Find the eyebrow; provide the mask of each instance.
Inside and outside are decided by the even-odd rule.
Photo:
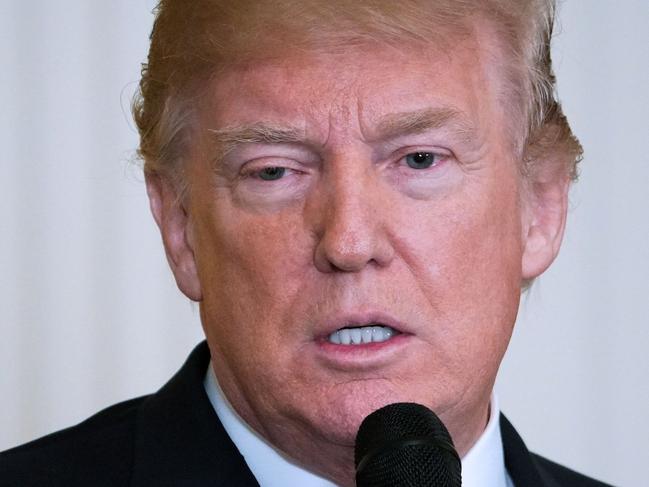
[[[221,129],[208,129],[212,137],[213,143],[216,144],[222,154],[226,154],[239,144],[254,143],[276,144],[287,143],[299,143],[303,142],[304,136],[304,131],[297,128],[276,126],[261,122],[250,125],[245,125],[228,127]]]
[[[451,131],[456,133],[465,141],[470,141],[475,139],[478,131],[474,124],[459,110],[452,108],[429,108],[421,110],[391,114],[382,118],[378,124],[373,138],[382,139],[393,139],[401,136],[415,134],[437,129],[447,128]]]
[[[381,119],[374,130],[371,138],[377,140],[394,139],[402,136],[420,133],[435,129],[448,128],[459,135],[462,140],[468,142],[475,139],[478,130],[459,109],[448,108],[430,108],[409,112],[396,113],[387,115]],[[280,126],[264,122],[259,122],[248,125],[240,125],[228,127],[221,129],[208,129],[221,157],[228,153],[240,144],[254,143],[271,144],[289,144],[304,143],[304,129],[293,127]]]

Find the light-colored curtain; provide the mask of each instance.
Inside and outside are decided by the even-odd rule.
[[[176,289],[146,202],[141,174],[133,162],[137,139],[128,108],[147,49],[154,0],[115,0],[108,2],[80,0],[0,0],[0,450],[71,424],[114,402],[155,390],[173,373],[202,334],[196,310]],[[566,241],[557,261],[524,298],[516,331],[499,379],[498,390],[502,407],[534,450],[617,485],[634,486],[646,482],[649,428],[649,284],[649,50],[649,3],[645,0],[569,0],[564,2],[555,50],[560,95],[567,113],[586,150],[580,183],[573,189]]]

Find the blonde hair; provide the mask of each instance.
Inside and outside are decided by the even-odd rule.
[[[148,62],[143,65],[139,93],[133,101],[133,114],[140,133],[139,155],[144,161],[145,172],[170,176],[178,183],[183,184],[183,160],[187,157],[194,128],[194,110],[200,103],[200,91],[207,81],[232,64],[281,55],[286,45],[305,50],[323,49],[339,51],[371,41],[399,45],[408,39],[443,46],[444,38],[440,32],[470,32],[470,18],[487,18],[495,28],[506,59],[502,71],[506,80],[508,106],[515,109],[512,115],[516,126],[523,128],[516,141],[522,163],[521,170],[529,176],[541,164],[552,164],[566,176],[575,179],[582,151],[568,124],[556,96],[556,83],[552,68],[550,49],[556,6],[553,0],[368,0],[160,0],[155,12]]]

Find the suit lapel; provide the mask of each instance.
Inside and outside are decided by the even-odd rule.
[[[532,455],[527,448],[522,439],[505,416],[501,414],[500,419],[500,425],[503,444],[505,464],[507,470],[516,487],[559,487],[557,483],[542,472],[539,468]]]
[[[197,486],[259,486],[243,458],[225,431],[211,405],[203,387],[203,380],[210,358],[208,346],[204,342],[197,346],[179,372],[159,391],[143,403],[138,414],[133,475],[131,482],[132,487]]]

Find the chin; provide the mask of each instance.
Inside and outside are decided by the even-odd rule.
[[[311,407],[309,413],[316,430],[330,442],[340,445],[349,446],[354,445],[357,432],[361,423],[369,414],[386,405],[397,402],[422,402],[412,396],[396,390],[384,381],[364,380],[339,385],[325,397],[316,408]]]

